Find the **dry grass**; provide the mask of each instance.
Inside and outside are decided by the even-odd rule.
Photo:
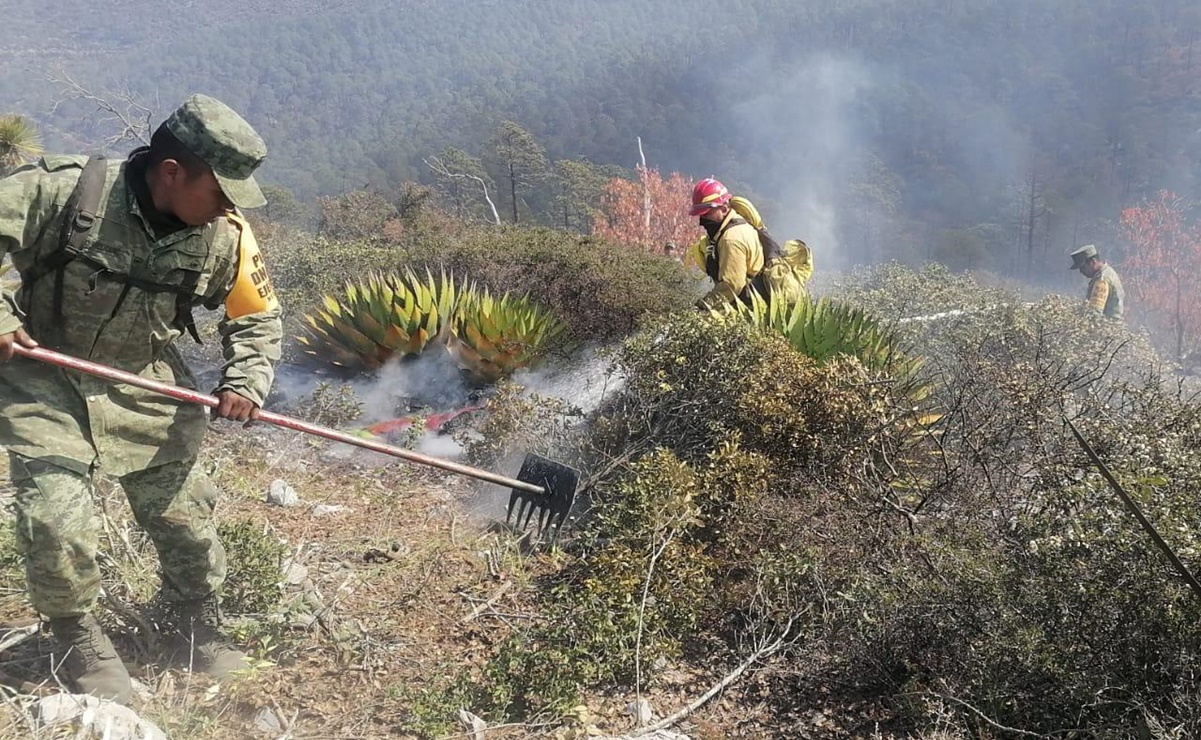
[[[484,659],[491,644],[506,632],[505,619],[492,612],[517,613],[528,581],[513,570],[522,566],[506,534],[489,532],[487,518],[469,514],[471,507],[488,508],[467,484],[377,456],[333,454],[331,448],[273,428],[247,432],[215,426],[206,457],[225,495],[218,513],[223,520],[249,519],[286,543],[296,562],[304,565],[323,608],[306,608],[321,618],[308,629],[269,630],[261,619],[240,626],[258,656],[276,663],[216,688],[205,678],[157,665],[123,609],[103,614],[136,678],[151,688],[153,697],[134,706],[175,738],[242,738],[254,735],[253,718],[261,708],[274,708],[294,737],[400,737],[406,708],[400,699],[401,688],[420,684],[447,664],[463,665]],[[109,557],[105,589],[127,607],[141,606],[156,585],[154,552],[134,526],[118,489],[103,484],[98,492],[98,509],[108,513],[102,547]],[[49,638],[44,634],[1,656],[0,668],[22,694],[46,691]],[[35,618],[22,593],[20,572],[0,572],[0,620],[7,624]],[[306,505],[285,509],[264,503],[264,494],[275,477],[294,485]],[[0,737],[28,736],[23,719],[9,708],[0,713]],[[463,620],[510,578],[517,583],[469,623]],[[315,517],[311,504],[339,504],[349,510]],[[500,498],[491,512],[504,518]]]

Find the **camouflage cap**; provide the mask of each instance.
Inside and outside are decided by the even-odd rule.
[[[222,190],[234,205],[243,209],[260,207],[267,202],[252,175],[267,155],[265,143],[250,125],[234,110],[214,98],[199,93],[188,98],[166,121],[165,125],[181,144],[211,167]]]
[[[1073,270],[1078,270],[1084,263],[1093,258],[1098,257],[1098,253],[1096,249],[1095,245],[1090,244],[1079,248],[1069,253],[1069,255],[1072,259],[1072,266],[1068,269]]]

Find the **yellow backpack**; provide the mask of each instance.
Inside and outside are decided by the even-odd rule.
[[[782,245],[778,244],[765,228],[761,217],[754,205],[744,197],[733,196],[729,205],[739,216],[758,231],[765,261],[763,270],[755,279],[774,298],[781,298],[788,303],[793,303],[805,294],[805,285],[814,272],[812,252],[805,242],[799,239],[788,240]],[[690,263],[704,271],[709,238],[704,235],[690,248],[685,257],[685,265]]]

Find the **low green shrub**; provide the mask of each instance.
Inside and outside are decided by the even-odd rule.
[[[720,635],[734,646],[742,636],[787,631],[791,639],[805,642],[827,630],[840,599],[829,595],[849,587],[858,563],[840,550],[867,551],[874,532],[849,521],[863,514],[855,493],[856,455],[865,455],[893,431],[888,383],[877,383],[855,358],[837,358],[822,365],[794,351],[784,340],[745,323],[686,313],[655,323],[627,341],[615,356],[616,371],[625,380],[621,391],[597,412],[587,446],[600,473],[587,493],[592,506],[565,555],[567,563],[548,580],[539,605],[544,622],[518,633],[496,653],[482,685],[494,714],[519,717],[568,707],[585,687],[644,686],[703,635]],[[816,546],[814,536],[837,520],[849,538],[836,549]],[[836,480],[848,487],[833,495],[827,486]]]
[[[263,615],[271,613],[279,604],[283,594],[282,564],[287,552],[287,547],[261,525],[247,518],[219,523],[218,534],[227,554],[227,575],[222,591],[222,607],[224,612],[231,615]]]
[[[576,342],[601,344],[630,335],[646,317],[661,315],[690,306],[696,300],[695,283],[677,259],[643,252],[599,239],[547,228],[513,226],[494,228],[477,227],[456,235],[452,241],[432,236],[405,245],[406,257],[418,266],[445,267],[458,275],[470,276],[495,293],[528,291],[531,297],[568,322],[568,338]]]

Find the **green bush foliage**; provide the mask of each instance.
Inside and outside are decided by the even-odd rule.
[[[914,725],[930,727],[952,715],[963,732],[992,732],[997,724],[1039,734],[1073,731],[1083,736],[1148,736],[1151,727],[1174,728],[1184,736],[1196,734],[1201,711],[1191,684],[1199,653],[1193,627],[1201,607],[1089,462],[1064,425],[1065,414],[1074,419],[1186,563],[1196,568],[1198,514],[1191,501],[1201,483],[1195,463],[1201,407],[1164,373],[1145,335],[1085,310],[1077,300],[1054,297],[999,305],[965,280],[962,299],[948,299],[954,286],[932,280],[934,305],[958,302],[970,312],[905,326],[916,345],[930,351],[928,369],[942,414],[937,462],[895,500],[913,534],[893,542],[894,559],[886,574],[871,574],[858,584],[858,598],[867,606],[833,650],[854,657],[864,680],[895,699]],[[921,276],[886,267],[907,290],[920,290]]]
[[[786,632],[794,640],[810,640],[830,627],[838,599],[829,595],[851,587],[858,565],[839,548],[817,547],[819,532],[837,522],[849,540],[843,547],[868,551],[873,532],[848,520],[863,513],[856,482],[864,473],[862,462],[874,450],[902,438],[891,421],[896,407],[888,384],[878,382],[855,358],[836,357],[821,365],[748,323],[686,313],[655,323],[626,342],[614,358],[624,389],[596,414],[587,443],[600,474],[588,494],[592,506],[567,554],[568,562],[548,583],[541,602],[545,623],[516,635],[499,649],[483,683],[493,711],[519,716],[568,706],[583,687],[647,685],[663,662],[679,658],[687,645],[705,634],[722,635],[732,643],[751,635]]]
[[[546,228],[505,227],[468,229],[449,243],[432,238],[406,245],[409,256],[416,264],[443,265],[457,274],[469,275],[495,293],[528,291],[531,297],[568,322],[567,338],[573,341],[603,343],[626,336],[637,329],[644,317],[660,315],[689,306],[696,300],[694,283],[677,259],[645,253],[606,241]]]
[[[455,430],[454,436],[463,447],[467,458],[472,464],[486,468],[496,467],[510,454],[519,451],[558,457],[571,444],[565,444],[565,440],[574,435],[582,412],[559,399],[528,392],[524,387],[510,380],[502,380],[496,384],[487,403],[488,411],[479,424]]]
[[[283,593],[282,563],[287,551],[285,545],[261,525],[246,519],[219,523],[218,535],[227,553],[227,575],[222,591],[222,610],[229,615],[263,615],[271,613],[279,604]]]
[[[916,270],[896,262],[892,262],[868,268],[859,268],[835,280],[829,291],[831,297],[868,309],[875,315],[887,320],[944,313],[950,311],[1016,303],[1021,300],[1017,286],[1005,286],[996,281],[985,281],[973,274],[953,271],[941,264],[933,263]]]
[[[493,293],[526,294],[566,322],[565,342],[602,344],[630,335],[646,317],[661,315],[690,306],[697,297],[696,282],[675,259],[629,249],[614,243],[547,228],[469,226],[430,218],[409,230],[396,242],[384,243],[377,240],[341,240],[323,236],[315,237],[279,230],[265,246],[273,278],[289,316],[289,335],[297,333],[297,317],[350,279],[359,278],[366,270],[394,271],[409,268],[437,273],[443,269],[473,280]]]
[[[893,295],[878,274],[884,316],[926,315],[919,292],[928,288],[937,309],[973,309],[929,322],[895,324],[911,348],[930,352],[919,372],[940,412],[936,434],[917,434],[897,420],[910,406],[886,376],[845,355],[819,364],[749,323],[683,315],[653,325],[627,341],[615,358],[624,387],[597,412],[587,440],[595,477],[586,495],[592,505],[541,598],[543,624],[517,633],[499,649],[479,688],[494,713],[518,716],[566,706],[582,689],[653,684],[657,667],[723,643],[732,655],[786,629],[792,648],[783,654],[772,696],[787,708],[823,663],[890,705],[909,731],[992,737],[1001,726],[1039,735],[1186,737],[1201,732],[1201,707],[1193,683],[1201,650],[1195,630],[1201,606],[1098,474],[1066,428],[1064,416],[1074,419],[1188,566],[1201,569],[1201,522],[1194,495],[1201,487],[1201,407],[1161,367],[1145,336],[1055,296],[1025,302],[931,270],[919,273],[884,267],[905,289]]]

